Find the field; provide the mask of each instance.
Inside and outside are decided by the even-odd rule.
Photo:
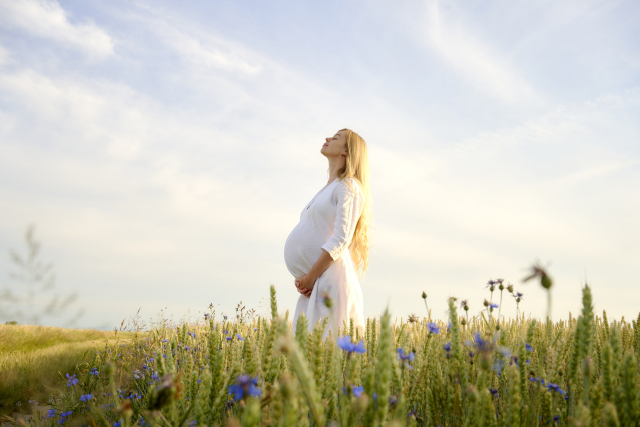
[[[585,285],[581,316],[557,322],[521,318],[498,321],[497,305],[486,300],[486,310],[469,319],[466,301],[449,300],[449,319],[440,321],[412,316],[405,322],[392,324],[389,312],[367,322],[363,337],[350,325],[344,325],[338,336],[322,340],[323,325],[319,324],[308,334],[304,317],[299,320],[296,337],[291,335],[288,315],[279,315],[273,286],[271,290],[271,318],[257,317],[240,309],[235,319],[217,319],[211,312],[199,323],[174,325],[164,321],[153,325],[149,334],[107,346],[74,368],[51,353],[45,358],[59,365],[58,372],[70,373],[62,392],[50,401],[51,408],[42,418],[29,421],[34,425],[171,426],[193,425],[292,426],[405,426],[637,426],[640,421],[638,358],[640,342],[640,325],[637,320],[608,322],[606,316],[594,316],[590,288]],[[490,292],[513,292],[494,282]]]
[[[40,326],[18,325],[0,325],[0,415],[8,415],[17,410],[29,411],[29,400],[40,402],[45,405],[52,394],[56,395],[64,392],[67,384],[65,374],[74,372],[83,362],[90,361],[98,349],[103,348],[106,343],[116,343],[114,331],[109,332],[94,330],[79,330]],[[122,338],[128,339],[126,332]]]

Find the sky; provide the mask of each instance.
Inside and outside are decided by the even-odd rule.
[[[607,310],[609,319],[636,318],[640,304],[640,3],[634,0],[486,1],[427,0],[294,2],[123,0],[0,0],[0,288],[24,296],[25,286],[10,275],[16,268],[8,252],[25,253],[24,233],[34,223],[43,261],[54,263],[55,287],[38,293],[31,309],[38,311],[54,296],[76,292],[79,298],[60,315],[41,320],[43,324],[64,325],[78,309],[85,310],[74,327],[111,329],[139,310],[141,318],[195,319],[212,303],[217,313],[233,314],[238,303],[266,315],[270,283],[276,286],[279,310],[293,313],[298,295],[284,261],[284,243],[305,205],[327,182],[327,160],[319,152],[325,138],[348,126],[367,141],[371,166],[374,238],[367,275],[360,279],[366,316],[379,316],[388,306],[394,317],[426,316],[422,291],[435,318],[445,319],[449,296],[469,300],[471,316],[483,310],[487,280],[502,278],[524,294],[519,311],[535,318],[547,315],[546,294],[539,284],[521,281],[538,259],[552,276],[553,319],[578,315],[584,283],[592,288],[596,312]],[[492,295],[506,317],[516,316],[516,302],[506,293]],[[3,301],[5,311],[19,307]]]

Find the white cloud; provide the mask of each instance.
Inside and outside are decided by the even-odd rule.
[[[9,61],[10,56],[10,52],[5,48],[1,45],[0,46],[0,66],[2,66],[8,63]]]
[[[56,0],[0,0],[0,25],[11,28],[17,27],[37,36],[55,40],[67,46],[81,50],[91,57],[102,58],[113,54],[113,42],[107,32],[92,22],[80,23],[71,23],[66,12]]]
[[[231,51],[223,51],[221,43],[204,45],[202,41],[178,30],[174,30],[169,32],[163,30],[159,33],[167,44],[174,49],[188,61],[199,66],[207,68],[212,67],[221,69],[249,74],[255,74],[259,72],[261,67],[256,65],[252,65]]]
[[[479,89],[508,103],[524,103],[535,101],[538,97],[534,90],[515,69],[509,61],[481,40],[479,36],[470,32],[459,22],[453,22],[441,13],[438,0],[428,0],[427,5],[426,22],[423,24],[427,43],[431,46],[451,64],[459,74]]]

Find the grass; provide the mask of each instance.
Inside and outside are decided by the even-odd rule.
[[[0,357],[8,353],[17,352],[26,353],[62,344],[74,343],[113,338],[115,332],[89,329],[68,329],[56,327],[27,325],[0,325]]]
[[[591,290],[585,285],[582,297],[583,307],[579,317],[558,321],[530,319],[521,315],[514,319],[499,318],[499,309],[489,301],[478,315],[467,315],[468,302],[449,299],[449,318],[440,320],[415,316],[393,325],[388,311],[378,318],[367,319],[365,332],[360,332],[351,325],[343,325],[339,335],[322,340],[323,324],[317,324],[310,333],[303,315],[298,319],[296,335],[292,336],[288,314],[278,313],[274,287],[271,288],[271,317],[238,316],[234,321],[207,314],[204,322],[184,324],[154,323],[146,336],[105,349],[77,368],[77,382],[52,399],[50,415],[34,425],[156,426],[221,425],[250,427],[265,426],[364,426],[485,426],[489,427],[640,426],[640,319],[612,321],[594,314]]]
[[[104,347],[105,343],[113,343],[118,342],[113,332],[94,330],[68,329],[53,327],[26,325],[0,325],[0,415],[7,415],[23,408],[28,411],[28,400],[34,400],[45,404],[51,396],[64,392],[66,385],[66,373],[74,374],[82,363],[89,361],[94,357],[98,348]],[[125,335],[119,338],[129,338]]]

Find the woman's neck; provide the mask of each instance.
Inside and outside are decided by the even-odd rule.
[[[329,164],[329,177],[328,184],[335,180],[338,176],[340,170],[344,168],[345,164],[345,157],[341,156],[337,158],[328,158]]]

